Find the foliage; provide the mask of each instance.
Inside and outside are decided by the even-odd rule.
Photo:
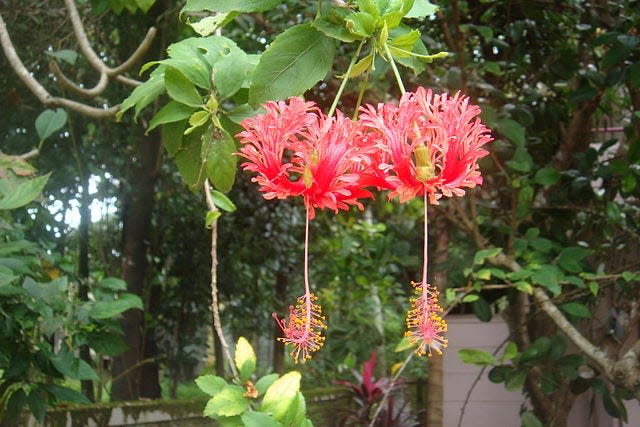
[[[353,398],[358,407],[353,413],[342,415],[339,426],[352,426],[371,425],[372,417],[375,408],[382,403],[382,397],[386,394],[390,394],[378,416],[375,421],[374,426],[413,426],[418,425],[411,413],[409,403],[402,394],[403,388],[401,383],[392,383],[389,378],[385,377],[378,379],[374,377],[376,366],[376,352],[372,351],[369,360],[363,363],[362,373],[352,371],[357,382],[337,381],[336,383],[348,387],[353,394]]]
[[[234,361],[240,375],[239,383],[229,383],[219,376],[207,375],[197,378],[196,382],[200,389],[211,396],[204,410],[204,415],[213,418],[222,426],[275,426],[313,426],[311,422],[306,416],[306,406],[304,397],[300,391],[301,374],[295,370],[280,376],[276,374],[268,374],[258,379],[254,378],[256,366],[256,357],[252,347],[244,337],[240,337],[236,344]]]
[[[40,245],[24,238],[24,227],[14,222],[9,215],[3,215],[0,220],[0,419],[14,419],[26,405],[39,421],[43,420],[47,404],[62,402],[88,402],[83,395],[61,384],[64,379],[97,380],[98,376],[91,366],[75,354],[75,350],[86,343],[99,354],[113,356],[124,350],[120,328],[115,318],[125,310],[143,307],[139,297],[125,292],[126,286],[120,279],[97,276],[92,290],[93,300],[79,301],[77,285],[71,281],[64,265]],[[20,200],[19,206],[27,204],[37,197],[48,175],[37,178],[23,178],[22,183],[33,183],[29,191],[21,191],[26,185],[18,185],[11,195]],[[2,185],[9,185],[7,175],[26,168],[25,163],[15,162],[3,169]]]

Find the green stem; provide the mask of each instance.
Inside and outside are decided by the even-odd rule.
[[[369,75],[369,71],[367,71],[363,80],[361,83],[359,92],[352,119],[355,121],[358,119],[359,109],[361,105],[363,98],[365,90],[366,91],[368,84]]]
[[[352,69],[356,62],[360,53],[362,47],[364,43],[364,39],[358,47],[353,57],[352,58],[344,77],[328,113],[328,117],[331,117],[334,113],[337,107],[337,105],[348,80]]]
[[[406,93],[404,86],[395,62],[389,48],[387,44],[385,43],[384,45],[385,53],[388,59],[393,71],[400,90],[403,95]]]

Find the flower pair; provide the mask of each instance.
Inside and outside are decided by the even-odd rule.
[[[374,197],[370,189],[389,190],[389,199],[398,197],[401,203],[422,195],[425,201],[425,239],[426,243],[427,203],[436,204],[441,197],[462,196],[465,188],[472,188],[482,183],[477,160],[489,153],[482,146],[492,140],[489,131],[479,120],[480,109],[459,93],[452,97],[445,94],[439,95],[420,87],[414,92],[404,94],[397,105],[393,103],[363,106],[358,121],[350,120],[339,111],[332,117],[325,116],[315,104],[294,97],[285,102],[270,102],[264,105],[265,113],[243,121],[244,131],[238,134],[242,145],[239,154],[247,160],[242,169],[257,173],[253,180],[267,199],[302,196],[307,212],[306,243],[308,243],[308,223],[315,215],[315,209],[348,210],[351,205],[363,209],[361,199]],[[293,355],[297,359],[300,354],[307,360],[322,344],[321,330],[327,327],[310,290],[308,279],[308,244],[305,244],[305,295],[300,297],[296,307],[290,307],[289,323],[277,320],[285,335],[281,340],[294,346]],[[427,246],[425,242],[423,278],[417,286],[420,296],[414,299],[407,321],[409,339],[418,345],[418,353],[437,351],[447,343],[442,336],[447,324],[436,314],[441,310],[437,302],[437,294],[426,281]]]

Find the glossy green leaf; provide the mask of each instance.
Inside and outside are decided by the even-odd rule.
[[[182,146],[175,156],[176,164],[181,175],[186,184],[192,189],[199,189],[204,182],[205,175],[203,162],[201,157],[202,143],[202,138],[203,132],[199,130],[184,137]]]
[[[165,72],[164,79],[167,92],[171,98],[180,103],[193,107],[201,107],[203,103],[202,99],[195,86],[181,71],[169,66]]]
[[[188,118],[196,109],[195,108],[176,101],[170,101],[150,120],[147,132],[149,132],[158,126],[163,124],[181,121]]]
[[[237,209],[235,205],[225,194],[221,192],[216,190],[211,190],[211,196],[216,207],[223,210],[227,212],[233,212]],[[255,359],[255,354],[254,357]]]
[[[63,402],[78,403],[90,403],[88,399],[82,394],[72,389],[54,384],[47,384],[43,386],[55,399],[59,403]]]
[[[64,126],[67,120],[67,114],[65,110],[61,108],[57,108],[56,110],[45,110],[38,116],[35,122],[36,131],[41,141],[46,139]]]
[[[13,188],[11,192],[0,199],[0,210],[6,210],[15,209],[26,205],[36,199],[41,193],[50,176],[50,173],[33,179],[26,179],[22,180]]]
[[[276,38],[270,47],[263,53],[257,66],[249,93],[249,103],[254,106],[269,100],[278,100],[301,94],[310,88],[318,81],[323,79],[331,70],[335,53],[335,42],[323,33],[315,29],[308,23],[290,28]]]
[[[515,342],[509,341],[506,346],[502,356],[501,358],[501,362],[503,362],[508,361],[513,359],[517,356],[518,352],[518,350],[517,346]]]

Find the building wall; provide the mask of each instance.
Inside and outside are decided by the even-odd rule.
[[[509,334],[507,326],[500,316],[494,316],[491,322],[481,322],[473,315],[447,316],[449,327],[448,335],[449,345],[444,356],[444,427],[458,426],[462,409],[468,393],[482,368],[477,366],[462,363],[458,356],[458,350],[465,348],[479,349],[492,353],[507,339]],[[504,384],[494,384],[487,378],[488,368],[483,374],[471,393],[463,415],[461,427],[520,427],[520,411],[525,402],[524,396],[519,392],[510,392],[505,389]],[[588,392],[578,397],[571,411],[568,425],[574,427],[617,427],[625,425],[619,420],[610,418],[604,409],[600,397]],[[636,401],[627,401],[626,405],[629,416],[629,426],[640,426],[640,404]]]

